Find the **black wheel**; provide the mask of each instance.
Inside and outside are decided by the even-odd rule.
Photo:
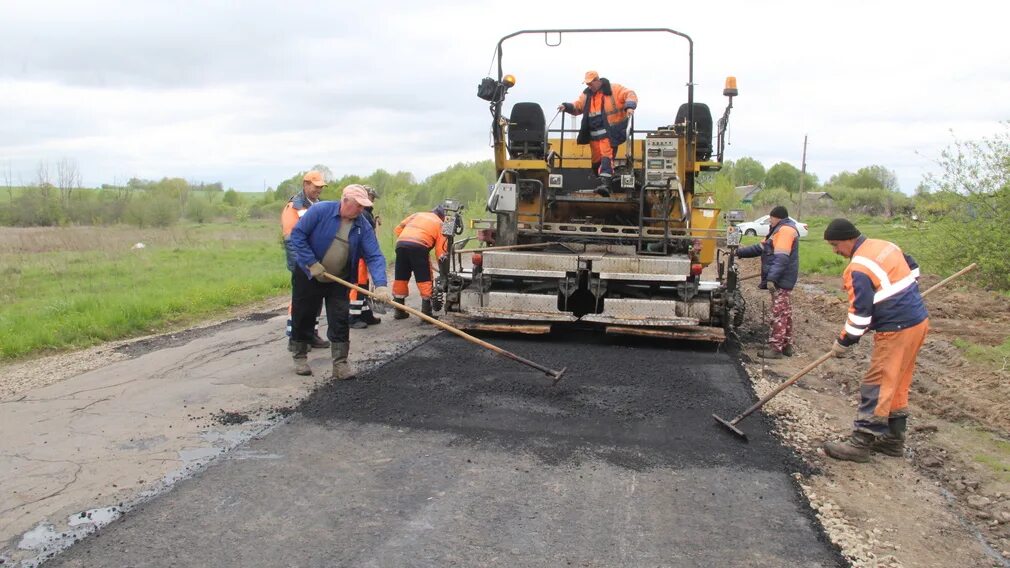
[[[749,229],[744,233],[745,235],[746,236],[756,236],[756,231],[753,229]]]

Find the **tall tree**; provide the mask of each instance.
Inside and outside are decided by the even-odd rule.
[[[733,183],[737,186],[754,185],[764,183],[766,176],[766,172],[764,167],[758,160],[748,157],[744,157],[734,162],[732,171]]]
[[[792,193],[799,191],[799,182],[801,174],[800,170],[791,164],[784,162],[779,162],[771,167],[767,172],[765,179],[765,187],[770,188],[783,188]]]

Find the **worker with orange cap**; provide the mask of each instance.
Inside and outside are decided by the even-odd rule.
[[[560,104],[556,110],[583,116],[577,143],[590,145],[593,171],[599,176],[600,182],[596,190],[600,195],[609,196],[610,186],[614,173],[614,159],[617,147],[627,139],[627,128],[630,117],[634,114],[638,100],[634,91],[600,76],[597,71],[591,70],[585,73],[584,82],[587,86],[577,100]]]

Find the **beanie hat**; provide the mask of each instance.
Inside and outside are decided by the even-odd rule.
[[[444,220],[446,213],[445,208],[441,205],[435,207],[432,211],[434,213],[439,217]]]
[[[829,223],[824,233],[824,239],[831,241],[843,241],[858,238],[861,234],[859,230],[847,219],[840,218],[836,218]]]
[[[785,219],[789,217],[787,209],[783,206],[779,205],[780,206],[776,206],[770,211],[769,216],[775,217],[781,219]]]

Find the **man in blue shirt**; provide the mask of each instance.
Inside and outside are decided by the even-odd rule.
[[[359,259],[364,259],[376,285],[374,293],[381,301],[391,301],[386,275],[386,261],[381,251],[373,227],[360,215],[365,208],[373,205],[364,187],[354,184],[345,187],[340,202],[321,202],[313,205],[298,221],[291,233],[290,244],[295,256],[296,269],[293,278],[292,308],[294,356],[295,373],[301,375],[311,375],[312,371],[307,362],[307,355],[313,336],[313,321],[325,300],[328,325],[327,335],[330,342],[333,362],[332,376],[338,380],[353,378],[354,374],[347,362],[349,350],[349,289],[324,277],[324,272],[352,282],[352,267],[357,267]]]

